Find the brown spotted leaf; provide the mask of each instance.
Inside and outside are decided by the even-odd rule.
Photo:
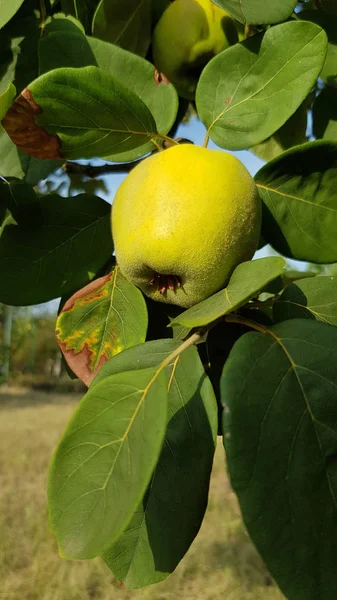
[[[65,304],[58,318],[56,326],[57,339],[68,365],[81,380],[88,386],[100,368],[108,359],[125,349],[145,341],[147,326],[147,313],[145,301],[140,291],[132,284],[126,281],[120,272],[117,266],[111,273],[94,281],[74,294]]]
[[[8,111],[3,119],[2,124],[9,136],[17,147],[25,153],[37,158],[48,159],[53,160],[62,158],[59,148],[60,146],[60,139],[55,135],[51,135],[44,129],[36,123],[36,118],[42,111],[40,107],[35,102],[30,91],[27,87],[18,97]]]

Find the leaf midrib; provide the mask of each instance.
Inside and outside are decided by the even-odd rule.
[[[296,55],[305,50],[307,46],[313,42],[322,32],[318,32],[312,39],[303,46],[285,63],[282,66],[264,85],[255,92],[249,96],[234,104],[229,103],[220,113],[213,121],[210,125],[208,129],[208,134],[220,118],[221,119],[225,115],[223,114],[230,112],[230,110],[234,109],[238,106],[250,100],[264,89],[287,67],[289,63],[295,59]],[[260,55],[259,55],[256,61],[251,68],[239,82],[237,88],[234,93],[234,97],[243,81],[258,64],[260,59],[264,56],[264,52]]]

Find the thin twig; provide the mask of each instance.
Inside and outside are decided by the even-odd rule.
[[[273,335],[268,328],[259,323],[257,323],[239,315],[235,314],[230,314],[226,316],[224,320],[228,323],[234,323],[242,325],[248,327],[257,331],[261,333],[268,333],[271,335]]]
[[[44,34],[44,32],[46,17],[46,9],[44,0],[40,0],[40,12],[41,20],[40,27],[41,31],[40,36],[41,38]]]

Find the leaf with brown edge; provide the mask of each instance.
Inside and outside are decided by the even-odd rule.
[[[158,137],[155,121],[149,109],[136,93],[121,84],[116,77],[94,66],[77,68],[63,68],[55,69],[40,76],[29,85],[29,92],[24,91],[5,118],[3,124],[9,134],[22,150],[38,158],[56,158],[56,153],[60,153],[65,159],[73,159],[111,156],[112,152],[119,154],[141,147],[154,137]]]
[[[56,327],[57,340],[69,366],[78,377],[88,386],[103,364],[110,358],[125,349],[145,341],[147,326],[147,313],[145,301],[140,291],[122,276],[117,266],[113,271],[106,276],[98,278],[74,294],[65,304],[57,320]]]
[[[60,152],[60,141],[57,135],[50,135],[48,132],[35,122],[36,117],[43,111],[35,102],[30,91],[27,87],[16,99],[2,120],[2,124],[9,136],[17,147],[22,151],[36,158],[54,160],[63,158]]]

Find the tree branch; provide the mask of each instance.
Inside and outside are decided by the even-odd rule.
[[[138,160],[133,162],[128,163],[112,164],[107,164],[99,166],[87,165],[82,165],[71,161],[67,161],[63,166],[63,170],[68,174],[73,174],[82,175],[90,178],[94,178],[107,173],[128,173],[136,166],[142,161]]]
[[[83,165],[70,161],[66,161],[62,168],[66,173],[71,174],[83,175],[90,178],[94,178],[107,173],[128,173],[142,161],[147,157],[142,157],[141,159],[126,163],[110,164],[106,164],[101,166]],[[158,152],[169,148],[174,145],[185,144],[193,144],[193,142],[186,138],[178,138],[172,141],[169,137],[163,140],[163,147],[155,149],[151,154],[154,154]]]

